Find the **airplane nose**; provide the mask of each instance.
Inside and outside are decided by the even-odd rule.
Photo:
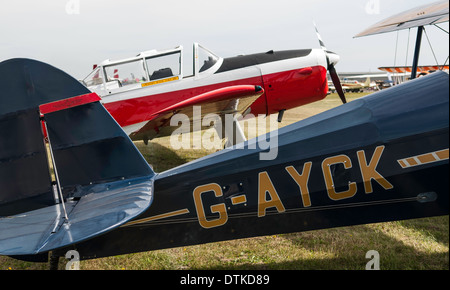
[[[326,51],[329,61],[331,64],[335,65],[339,62],[340,58],[338,54],[335,53],[330,51]]]

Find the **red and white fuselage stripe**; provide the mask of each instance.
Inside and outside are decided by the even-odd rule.
[[[102,101],[107,109],[128,134],[135,132],[144,126],[152,114],[177,103],[203,93],[223,87],[238,85],[258,85],[264,87],[265,93],[251,107],[251,113],[255,115],[275,113],[283,109],[289,109],[322,99],[326,96],[328,90],[326,73],[327,69],[326,59],[324,51],[320,49],[312,49],[310,55],[292,58],[255,65],[218,73],[214,70],[198,76],[185,77],[179,80],[170,82],[170,85],[160,84],[128,91],[103,96]]]

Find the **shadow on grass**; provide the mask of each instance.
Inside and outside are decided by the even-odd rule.
[[[380,254],[380,270],[449,270],[448,229],[443,232],[441,228],[448,224],[448,216],[431,218],[417,219],[395,222],[353,226],[279,235],[266,237],[261,237],[250,240],[244,239],[240,242],[234,241],[213,245],[206,244],[186,252],[181,256],[174,253],[159,253],[173,262],[164,265],[164,269],[178,269],[181,264],[185,270],[364,270],[369,260],[365,256],[368,250],[376,250]],[[1,270],[6,270],[9,266],[13,269],[48,269],[47,264],[36,264],[21,262],[5,257],[0,257]],[[411,228],[415,234],[419,230],[420,235],[412,235],[408,237],[401,233],[396,236],[395,231],[405,227]],[[128,255],[109,259],[109,263],[126,264]],[[196,259],[196,255],[205,255],[210,257],[206,263]],[[255,245],[259,243],[268,243],[259,250]],[[149,268],[154,269],[160,267],[152,262]],[[425,227],[429,224],[435,224],[435,230]],[[288,255],[282,252],[286,248],[290,251]],[[445,236],[437,239],[436,234]],[[269,255],[280,256],[275,259]],[[143,263],[141,270],[147,268]],[[153,258],[158,255],[149,253]],[[242,249],[237,249],[238,245],[242,245]],[[225,251],[218,251],[218,246]],[[284,246],[277,250],[279,244]],[[65,269],[63,264],[59,269]]]
[[[430,238],[435,240],[440,243],[448,245],[449,243],[449,215],[441,217],[437,220],[440,222],[436,222],[437,218],[428,218],[412,220],[408,220],[398,221],[401,225],[407,228],[421,232],[424,235],[430,236]]]
[[[282,271],[297,270],[357,270],[355,271],[365,270],[366,265],[369,261],[369,259],[364,259],[364,256],[351,266],[341,266],[344,265],[348,265],[348,257],[344,256],[343,257],[316,259],[301,259],[279,262],[273,262],[261,264],[244,264],[236,266],[226,266],[228,265],[205,268],[191,268],[188,270],[225,270],[223,271],[239,270],[243,271],[250,270],[257,270],[261,271],[268,270],[278,270]],[[432,265],[418,264],[412,265],[412,262],[408,262],[410,266],[405,266],[399,261],[395,263],[385,262],[382,255],[380,253],[380,270],[448,270],[448,263],[446,267],[441,267]],[[435,253],[424,255],[427,260],[442,260],[446,257],[443,253]],[[297,275],[294,272],[293,275]]]
[[[408,220],[399,222],[352,226],[304,232],[279,235],[283,239],[288,240],[296,250],[291,250],[299,255],[288,260],[260,263],[249,263],[218,265],[207,267],[200,267],[194,269],[211,270],[364,270],[371,258],[366,258],[366,253],[371,250],[375,250],[379,253],[381,270],[449,270],[448,234],[448,216],[428,218]],[[420,237],[403,237],[401,233],[397,236],[383,232],[385,231],[394,231],[396,226],[409,227],[420,232]],[[427,224],[435,224],[435,230],[427,229]],[[447,225],[447,230],[441,230]]]

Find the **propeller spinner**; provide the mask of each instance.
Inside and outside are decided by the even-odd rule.
[[[314,22],[314,25],[319,42],[320,45],[325,54],[327,62],[327,70],[329,71],[332,81],[339,96],[341,100],[344,104],[347,103],[340,81],[339,77],[334,66],[339,61],[340,57],[335,53],[327,50],[323,41],[318,31],[316,24]]]

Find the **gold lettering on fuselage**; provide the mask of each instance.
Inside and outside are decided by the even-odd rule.
[[[358,160],[360,167],[362,176],[364,183],[365,193],[372,193],[373,191],[372,185],[371,181],[372,179],[376,181],[385,189],[392,189],[393,185],[386,180],[380,173],[375,170],[379,162],[385,146],[378,146],[375,150],[369,164],[367,164],[366,158],[364,150],[357,151]]]
[[[285,210],[284,206],[280,199],[278,194],[267,172],[263,172],[259,173],[258,182],[258,217],[262,217],[266,215],[266,209],[269,208],[275,207],[279,213],[284,212]],[[266,194],[269,194],[271,200],[266,200]]]
[[[201,196],[203,193],[210,192],[214,192],[215,197],[222,197],[222,192],[221,187],[215,183],[210,184],[202,185],[195,188],[193,192],[194,203],[196,208],[198,220],[201,226],[205,228],[211,228],[215,227],[220,226],[226,223],[228,219],[226,208],[224,203],[220,203],[215,205],[211,205],[210,209],[212,213],[218,213],[219,217],[215,219],[207,220],[205,211]]]
[[[345,169],[349,169],[353,167],[352,166],[351,160],[348,156],[344,155],[339,155],[337,156],[329,157],[323,160],[322,165],[322,170],[324,179],[329,197],[333,200],[339,200],[353,197],[357,191],[357,186],[355,182],[349,181],[347,190],[339,192],[336,191],[332,175],[331,169],[331,165],[337,164],[339,163],[343,164]]]
[[[298,185],[300,190],[302,201],[304,207],[308,207],[311,206],[311,202],[309,192],[308,186],[308,182],[311,170],[312,164],[312,162],[306,162],[303,167],[303,169],[302,174],[299,174],[296,169],[292,166],[288,166],[285,168],[286,170]]]
[[[332,166],[342,164],[344,169],[342,170],[354,170],[352,163],[351,158],[344,154],[324,158],[321,164],[321,169],[326,191],[329,198],[334,201],[351,198],[355,196],[358,190],[357,181],[348,179],[348,183],[336,190]],[[210,206],[210,211],[217,216],[207,218],[205,208],[202,199],[202,194],[209,192],[213,192],[215,197],[219,198],[223,196],[221,185],[214,183],[210,183],[194,188],[193,195],[198,221],[203,228],[212,228],[224,225],[228,220],[228,214],[226,205],[222,202]],[[393,188],[393,185],[376,170],[384,150],[385,146],[377,146],[369,162],[364,150],[357,151],[356,154],[364,188],[366,194],[373,192],[372,180],[375,180],[383,189],[388,190]],[[287,211],[267,171],[258,172],[257,207],[257,217],[266,217],[266,209],[275,208],[279,214]],[[304,163],[301,173],[295,169],[302,167],[289,165],[284,168],[299,188],[299,192],[303,207],[311,207],[312,203],[310,193],[310,187],[308,183],[311,175],[313,163],[310,161]],[[237,205],[246,203],[248,199],[245,193],[238,196],[231,197],[231,207]],[[344,175],[346,176],[355,176],[354,175]]]

